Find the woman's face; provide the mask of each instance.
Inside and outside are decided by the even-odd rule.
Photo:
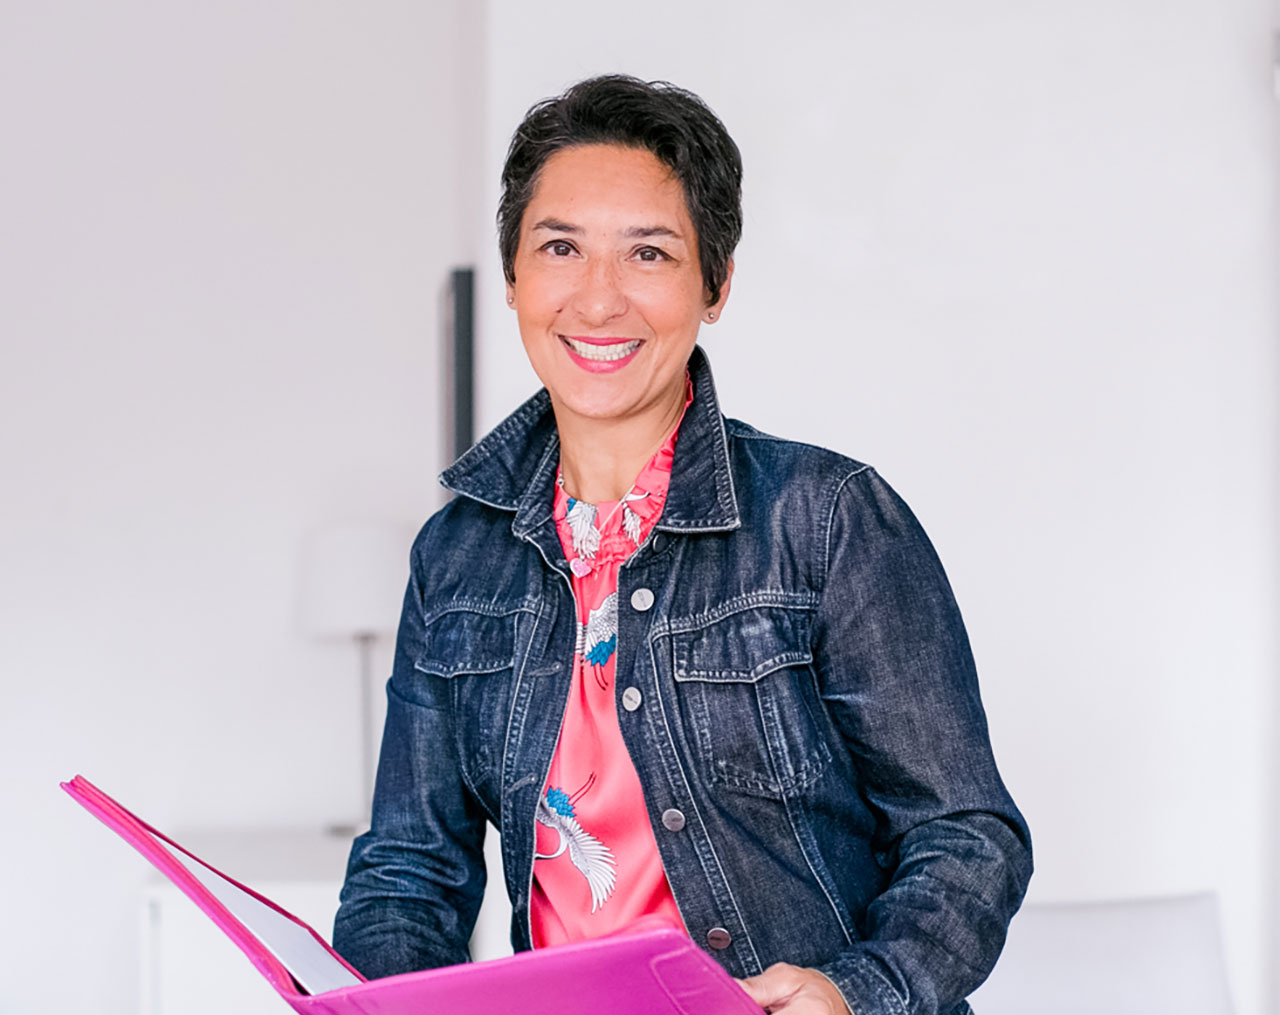
[[[517,312],[522,339],[533,368],[552,396],[558,414],[566,411],[585,418],[620,421],[683,404],[685,366],[697,338],[700,323],[717,318],[730,289],[727,278],[717,304],[707,306],[696,237],[679,180],[649,151],[610,145],[590,145],[560,150],[546,161],[523,217],[508,296]]]

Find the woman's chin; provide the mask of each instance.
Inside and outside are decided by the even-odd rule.
[[[558,397],[553,397],[558,411],[567,411],[576,417],[601,422],[606,422],[624,419],[633,414],[639,400],[633,395],[628,396],[625,392],[584,391],[579,389],[562,391]]]

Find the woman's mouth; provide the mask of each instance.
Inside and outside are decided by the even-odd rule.
[[[631,359],[643,344],[643,340],[615,339],[593,339],[573,338],[562,335],[560,337],[571,357],[580,367],[595,372],[603,372],[621,368]]]

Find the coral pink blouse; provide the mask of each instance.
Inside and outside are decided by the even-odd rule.
[[[591,505],[571,499],[558,484],[553,514],[564,552],[571,565],[579,628],[571,687],[559,739],[537,814],[535,856],[531,902],[531,928],[534,947],[567,943],[608,934],[642,915],[658,914],[683,929],[650,825],[640,783],[618,725],[614,684],[617,641],[617,595],[619,567],[642,544],[661,514],[668,490],[676,436],[675,430],[642,471],[624,500]],[[591,554],[595,531],[599,533],[598,545]],[[690,384],[685,407],[693,400]]]

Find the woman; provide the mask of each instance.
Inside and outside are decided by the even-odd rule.
[[[515,134],[504,169],[499,228],[508,295],[528,357],[545,387],[443,474],[457,497],[426,524],[416,542],[397,648],[371,830],[354,843],[334,945],[371,977],[463,961],[485,883],[482,843],[486,821],[499,826],[517,950],[603,935],[646,913],[664,914],[733,973],[762,1007],[791,1014],[968,1012],[964,998],[992,968],[1031,871],[1028,831],[994,768],[967,639],[942,569],[913,515],[871,468],[818,448],[775,439],[720,415],[706,357],[695,345],[701,326],[717,322],[728,298],[741,222],[739,152],[718,118],[693,94],[616,75],[585,81],[531,110]]]

